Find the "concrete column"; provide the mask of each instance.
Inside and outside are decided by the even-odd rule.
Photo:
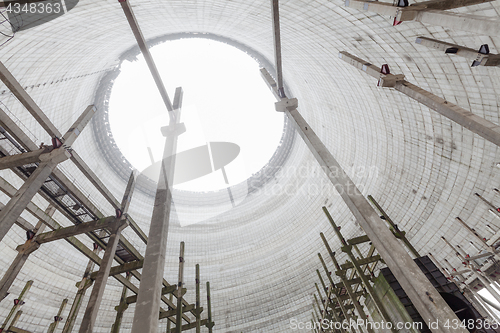
[[[66,160],[70,157],[70,153],[63,148],[59,148],[48,154],[41,155],[40,158],[42,161],[36,169],[0,212],[0,242],[19,217],[29,203],[58,164]]]
[[[126,302],[128,288],[125,286],[123,286],[122,292],[119,305],[114,308],[117,312],[114,324],[112,326],[111,333],[119,333],[121,326],[122,321],[124,312],[128,307],[127,300]],[[130,280],[132,275],[128,273],[126,274],[126,278],[129,282]]]
[[[400,231],[398,227],[378,203],[371,195],[368,195],[368,198],[377,209],[380,213],[385,219],[386,222],[390,225],[391,229],[395,236],[403,241],[406,246],[415,257],[416,258],[417,258],[421,257],[418,252],[409,241],[406,237],[404,232]]]
[[[416,21],[432,25],[447,27],[453,30],[466,31],[477,33],[483,35],[496,36],[500,30],[500,21],[481,16],[465,14],[461,14],[445,11],[448,9],[457,8],[492,1],[494,0],[442,1],[427,1],[409,6],[395,6],[387,2],[350,0],[345,1],[346,6],[356,8],[360,10],[374,12],[383,15],[394,17],[393,25],[397,25],[405,21]]]
[[[93,281],[90,279],[90,275],[95,265],[95,263],[90,259],[85,270],[82,280],[76,284],[78,290],[70,310],[68,317],[63,328],[62,333],[71,333],[78,315],[83,299],[88,288],[92,285]],[[97,245],[93,250],[93,254],[96,255],[99,253],[100,249]],[[99,237],[105,237],[105,231],[103,230],[99,233]]]
[[[161,292],[165,261],[168,232],[172,201],[171,187],[173,178],[175,163],[175,155],[178,137],[182,132],[183,125],[178,122],[180,118],[180,109],[171,112],[176,113],[173,120],[167,128],[161,130],[168,135],[166,139],[158,184],[156,193],[147,246],[144,258],[143,271],[139,289],[138,299],[135,311],[132,329],[132,333],[141,333],[145,332],[156,333],[158,329],[158,314],[160,310]],[[176,92],[176,96],[182,96],[182,88],[177,88]]]
[[[283,110],[315,157],[325,173],[367,235],[373,243],[383,259],[417,309],[424,320],[432,323],[436,322],[441,323],[458,318],[449,307],[399,242],[381,220],[364,196],[344,171],[340,165],[301,115],[297,109],[298,103],[296,99],[289,99],[283,98],[276,105],[277,109]],[[265,69],[261,69],[262,74],[275,95],[279,97],[276,88],[276,83]],[[441,325],[438,329],[433,329],[433,332],[468,333],[466,329],[451,330]]]
[[[403,93],[409,97],[421,103],[445,117],[449,119],[498,146],[500,146],[500,126],[492,122],[478,116],[469,111],[462,108],[410,83],[404,79],[404,75],[395,75],[390,73],[387,65],[384,65],[385,73],[382,73],[381,68],[374,65],[349,53],[343,51],[339,53],[339,57],[346,62],[363,71],[369,75],[378,79],[378,86],[393,88]]]
[[[16,319],[16,313],[24,303],[24,299],[27,293],[31,287],[33,283],[32,279],[26,283],[26,284],[18,298],[18,299],[15,300],[15,303],[7,317],[4,322],[0,328],[0,331],[5,331],[6,333],[13,324],[14,320],[18,321],[16,320],[20,317],[18,315]]]
[[[79,333],[92,333],[94,324],[97,317],[109,274],[117,247],[119,242],[121,231],[128,226],[127,220],[123,219],[123,224],[117,226],[114,230],[110,230],[111,232],[101,264],[96,278],[94,284],[90,298],[80,327]]]
[[[33,237],[28,239],[22,247],[18,249],[19,252],[4,275],[0,282],[0,301],[4,299],[8,295],[8,291],[14,281],[24,265],[28,258],[30,254],[39,248],[39,244],[33,242]],[[43,232],[45,228],[46,224],[40,219],[32,231],[35,236]],[[55,207],[49,205],[45,212],[48,216],[52,217],[55,211]]]
[[[67,304],[68,300],[69,299],[64,299],[59,309],[57,314],[54,318],[54,322],[50,324],[49,328],[47,332],[48,333],[54,333],[57,327],[59,322],[62,321],[63,318],[61,316]]]
[[[442,51],[449,55],[456,55],[468,59],[473,60],[472,67],[481,66],[500,66],[500,55],[496,54],[490,54],[488,45],[486,44],[483,45],[477,50],[455,44],[449,43],[435,39],[420,36],[416,38],[416,43],[422,45]]]

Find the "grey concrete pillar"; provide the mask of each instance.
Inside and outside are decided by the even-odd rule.
[[[71,333],[72,331],[80,309],[82,304],[83,299],[88,288],[92,285],[93,281],[90,279],[90,275],[95,265],[93,261],[89,260],[85,271],[82,280],[76,284],[78,289],[77,293],[73,302],[67,319],[63,328],[62,333]],[[100,249],[97,245],[94,249],[93,253],[97,255],[99,253]],[[99,234],[99,237],[104,237],[106,231],[102,230]]]
[[[54,318],[54,322],[50,324],[49,328],[47,332],[48,333],[54,333],[60,321],[62,321],[62,314],[67,304],[68,300],[69,299],[64,299],[63,302],[62,302],[57,314]]]
[[[175,164],[175,155],[178,137],[182,132],[182,125],[178,123],[180,116],[180,110],[173,111],[175,114],[174,121],[171,120],[170,125],[162,130],[167,136],[165,144],[160,174],[158,182],[146,251],[145,253],[142,277],[140,282],[138,298],[133,320],[132,333],[141,333],[145,332],[156,333],[158,329],[158,314],[160,310],[161,294],[162,285],[165,261],[167,240],[172,201],[171,187],[172,183]],[[182,96],[182,88],[177,88],[176,95]]]
[[[329,179],[376,248],[385,262],[415,306],[424,320],[430,323],[439,323],[439,327],[432,332],[469,333],[466,329],[451,330],[442,325],[448,320],[458,320],[458,318],[435,289],[403,247],[381,220],[377,214],[366,199],[302,116],[297,109],[298,103],[296,99],[281,98],[276,105],[278,110],[283,110],[314,156]],[[275,89],[276,83],[265,69],[261,69],[263,75],[275,95],[279,96]]]
[[[18,249],[19,252],[4,275],[0,282],[0,301],[4,299],[8,295],[8,291],[14,281],[24,265],[30,254],[34,251],[39,248],[38,243],[32,243],[33,237],[28,239],[22,247]],[[46,225],[40,219],[32,232],[36,235],[42,233]],[[55,211],[55,207],[49,205],[45,212],[48,216],[52,217]]]
[[[114,308],[117,312],[114,324],[113,325],[111,331],[111,333],[119,333],[121,326],[122,321],[124,312],[128,307],[127,300],[126,302],[128,288],[125,286],[123,286],[122,292],[119,305]],[[132,275],[130,274],[126,274],[126,279],[130,281]]]
[[[32,279],[26,283],[26,284],[19,296],[15,301],[15,303],[7,317],[4,322],[0,328],[1,331],[4,332],[3,331],[7,332],[12,325],[14,321],[18,319],[19,317],[16,318],[16,313],[24,303],[24,297],[25,299],[27,293],[31,287],[33,283]]]
[[[66,160],[71,156],[70,153],[63,148],[58,148],[48,154],[41,155],[40,158],[42,161],[36,169],[0,212],[0,242],[19,217],[29,203],[58,164]]]
[[[103,296],[109,274],[117,247],[119,242],[121,231],[128,226],[127,220],[123,219],[123,224],[117,226],[114,230],[110,230],[111,234],[99,269],[85,313],[80,328],[79,333],[93,333],[93,327],[99,311],[99,307]]]

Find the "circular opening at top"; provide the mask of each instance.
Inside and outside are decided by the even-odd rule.
[[[183,92],[180,122],[185,125],[186,130],[178,139],[174,188],[184,190],[200,192],[220,190],[244,181],[264,167],[271,158],[278,147],[283,133],[284,115],[274,110],[275,99],[260,75],[259,64],[245,53],[234,47],[217,41],[199,38],[192,38],[165,42],[150,49],[169,96],[173,103],[176,87],[182,87]],[[109,120],[112,133],[117,145],[123,154],[136,169],[147,174],[156,181],[154,173],[149,172],[162,160],[165,141],[161,128],[169,125],[169,115],[143,57],[139,54],[137,62],[124,61],[121,65],[121,72],[114,83],[109,102]]]

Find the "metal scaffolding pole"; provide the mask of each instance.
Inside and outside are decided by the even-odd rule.
[[[210,284],[207,280],[206,284],[207,294],[207,299],[208,317],[208,322],[206,326],[208,327],[209,331],[209,333],[212,333],[214,323],[212,320],[211,304],[210,289]]]
[[[454,54],[458,56],[473,60],[471,67],[482,66],[500,66],[500,55],[496,54],[492,54],[489,52],[489,48],[487,44],[484,44],[477,50],[451,43],[449,43],[435,39],[420,36],[416,38],[416,43],[422,45],[443,51],[447,54],[452,55]]]

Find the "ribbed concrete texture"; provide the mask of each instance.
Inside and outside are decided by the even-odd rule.
[[[289,96],[298,98],[300,112],[365,195],[372,195],[423,255],[431,251],[438,260],[447,257],[458,267],[459,262],[440,239],[441,235],[468,250],[469,234],[453,220],[458,216],[486,237],[492,235],[486,224],[499,230],[500,222],[474,193],[478,193],[500,207],[500,197],[491,190],[500,185],[500,155],[496,146],[396,91],[377,87],[377,81],[338,58],[339,51],[345,51],[377,65],[388,63],[393,73],[405,75],[407,81],[494,123],[499,124],[500,73],[497,67],[470,67],[469,60],[416,44],[416,37],[423,36],[473,48],[488,43],[492,53],[499,54],[500,36],[486,36],[410,21],[394,27],[390,18],[345,7],[342,0],[284,0],[280,2],[283,70]],[[278,163],[281,169],[247,196],[237,207],[202,223],[181,227],[176,216],[172,217],[168,236],[165,277],[171,284],[177,280],[179,242],[185,241],[185,275],[188,302],[195,302],[195,265],[199,262],[202,294],[206,281],[210,281],[215,332],[290,332],[289,320],[309,321],[315,289],[318,250],[322,253],[327,265],[332,265],[318,233],[324,232],[341,264],[346,258],[321,208],[326,205],[346,238],[362,234],[360,228],[300,138],[295,136],[290,153]],[[18,33],[0,48],[0,59],[20,82],[60,131],[64,133],[101,91],[99,85],[104,76],[119,65],[121,55],[135,46],[136,42],[118,2],[109,0],[81,0],[74,9],[52,21]],[[270,0],[208,0],[130,1],[147,40],[182,33],[208,33],[244,46],[273,62],[273,43]],[[46,332],[64,298],[71,300],[61,317],[66,318],[88,260],[66,242],[44,244],[30,256],[6,299],[0,303],[0,319],[5,317],[27,281],[34,280],[17,326],[33,332]],[[97,122],[93,120],[75,143],[74,148],[118,199],[122,197],[128,179],[119,175],[117,164],[126,167],[120,159],[108,164],[95,137]],[[50,138],[5,86],[0,85],[0,107],[17,118],[20,125],[37,144],[50,144]],[[110,277],[93,332],[110,332],[123,288]],[[221,204],[217,193],[200,194],[174,192],[175,209],[184,212],[205,207],[209,212]],[[154,197],[148,191],[135,190],[129,212],[148,235]],[[60,166],[107,216],[114,215],[114,210],[80,173],[70,160]],[[15,247],[25,241],[25,231],[14,225],[0,244],[0,272],[2,276],[16,255]],[[451,10],[500,19],[500,1]],[[122,332],[130,332],[135,307],[131,305],[124,314]],[[128,228],[122,233],[144,254],[146,245]],[[23,183],[8,170],[3,170],[0,175],[19,188]],[[53,217],[66,227],[71,224],[57,211]],[[43,210],[48,205],[39,195],[33,199]],[[176,83],[165,78],[166,89],[173,93]],[[73,329],[78,331],[83,315],[83,309]],[[88,247],[93,246],[87,237],[78,236]],[[22,214],[34,225],[37,221],[28,214]],[[8,198],[1,193],[0,201],[7,204]],[[206,298],[202,296],[202,306],[206,307]]]

